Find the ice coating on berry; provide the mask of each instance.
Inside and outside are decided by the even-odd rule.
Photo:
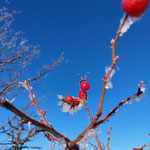
[[[75,113],[82,108],[83,105],[80,103],[76,106],[72,107],[73,106],[67,103],[63,103],[62,106],[61,111],[64,112],[68,112],[70,114],[74,114]]]
[[[81,110],[81,109],[83,105],[81,103],[77,106],[76,106],[69,110],[69,114],[73,114],[80,110]]]
[[[62,112],[69,112],[70,108],[71,110],[71,105],[70,105],[66,103],[64,103],[61,109]]]
[[[126,14],[127,14],[134,17],[138,17],[142,15],[148,6],[149,0],[122,0],[122,4],[121,2],[122,7]]]

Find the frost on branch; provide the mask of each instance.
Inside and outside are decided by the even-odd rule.
[[[132,104],[132,100],[130,100],[125,103],[126,104]]]
[[[111,81],[112,77],[115,73],[115,72],[114,68],[110,74],[111,75],[107,78],[107,82],[105,88],[108,89],[113,88],[112,82]],[[105,69],[106,74],[109,72],[110,68],[111,67],[106,66]]]
[[[136,17],[128,16],[126,21],[125,24],[124,24],[122,29],[121,30],[120,36],[122,36],[126,31],[127,33],[127,31],[133,23],[135,23],[139,18],[140,17]],[[125,17],[125,15],[121,18],[120,22],[120,26],[121,25]]]
[[[64,146],[62,147],[66,147],[66,142],[63,138],[59,138],[58,141],[59,145]]]
[[[145,88],[143,87],[145,83],[142,81],[138,84],[139,88],[138,91],[139,95],[136,97],[135,98],[136,101],[140,101],[141,98],[144,98]]]
[[[86,150],[88,146],[88,144],[87,140],[90,139],[95,139],[96,135],[96,132],[99,132],[100,134],[100,129],[96,128],[94,129],[90,129],[84,136],[80,141],[80,145],[79,146],[80,150]]]
[[[62,95],[57,95],[58,99],[61,99],[59,100],[63,99],[63,96]]]
[[[145,90],[146,89],[142,87],[141,90],[142,94],[141,94],[135,98],[136,101],[140,101],[142,97],[143,99],[145,95],[144,96]]]
[[[23,88],[25,88],[27,91],[29,86],[30,91],[31,90],[34,88],[28,84],[28,88],[27,85],[23,82],[19,82]],[[26,82],[26,81],[25,80],[25,82]]]
[[[59,138],[57,139],[58,145],[59,146],[66,147],[66,142],[63,138]]]

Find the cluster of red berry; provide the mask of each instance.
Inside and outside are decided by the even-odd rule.
[[[80,82],[80,90],[82,90],[78,93],[78,97],[76,98],[72,96],[68,96],[62,100],[65,102],[72,105],[73,106],[78,106],[80,102],[80,100],[84,100],[83,101],[87,100],[87,92],[86,92],[89,88],[90,86],[88,82],[85,80],[87,79],[83,80],[83,78]]]

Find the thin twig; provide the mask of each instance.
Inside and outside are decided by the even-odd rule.
[[[37,80],[48,73],[49,72],[60,63],[63,61],[64,61],[64,57],[63,56],[64,52],[62,52],[57,60],[53,62],[53,63],[46,71],[42,72],[38,75],[34,77],[27,80],[27,82],[29,82]]]
[[[128,17],[128,16],[126,13],[125,16],[117,32],[115,39],[114,38],[111,44],[112,44],[112,48],[111,46],[112,50],[112,61],[115,57],[115,48],[120,35],[122,29]]]
[[[39,114],[41,117],[43,123],[48,126],[50,125],[46,120],[44,115],[42,111],[39,107],[34,99],[34,97],[33,93],[32,93],[30,88],[27,82],[27,81],[23,82],[19,82],[24,85],[25,85],[28,91],[29,91],[31,102],[36,108],[37,109]]]
[[[108,72],[105,76],[104,74],[103,85],[101,95],[98,108],[96,114],[95,118],[96,120],[101,116],[102,112],[101,113],[102,110],[104,99],[106,88],[105,88],[107,83],[107,79],[108,79],[115,65],[119,58],[120,57],[116,56],[112,63]]]
[[[98,108],[96,114],[95,118],[96,120],[101,116],[102,112],[101,113],[102,109],[104,100],[105,91],[105,87],[107,82],[107,80],[109,77],[115,65],[119,58],[118,56],[115,56],[115,50],[116,44],[118,40],[120,34],[124,24],[125,24],[125,23],[127,19],[127,14],[124,18],[124,21],[123,19],[122,23],[119,28],[116,34],[116,36],[114,40],[113,41],[112,43],[111,41],[112,47],[111,46],[112,50],[112,62],[110,68],[108,72],[104,77],[103,81],[103,85],[100,99]]]
[[[109,146],[110,136],[110,132],[112,128],[110,127],[109,131],[107,133],[107,149],[110,150]]]
[[[29,91],[31,102],[36,108],[37,109],[39,114],[40,114],[41,118],[41,122],[48,126],[52,126],[47,122],[47,119],[46,121],[44,114],[45,116],[46,111],[42,112],[42,111],[37,104],[34,98],[34,97],[33,93],[32,93],[30,88],[27,82],[27,81],[23,82],[19,82],[24,85],[25,85],[28,91]],[[48,137],[49,140],[53,141],[57,141],[57,139],[56,138],[52,138],[54,137],[52,136],[45,131],[44,133],[46,137]]]
[[[147,145],[144,144],[142,147],[138,147],[137,150],[143,150],[143,147],[144,149]]]
[[[102,150],[101,142],[100,141],[97,135],[96,134],[96,138],[95,136],[99,149],[100,150]]]
[[[124,99],[115,107],[106,115],[98,121],[96,122],[95,126],[97,126],[101,124],[107,120],[111,115],[115,114],[116,111],[122,106],[129,101],[142,94],[142,93],[137,92],[137,93],[131,96],[126,99]]]
[[[82,104],[84,108],[85,108],[88,115],[92,123],[93,119],[89,111],[88,107],[86,107],[84,100],[83,102],[81,101]]]
[[[93,148],[94,150],[98,150],[97,146],[92,144],[93,143],[88,142]]]

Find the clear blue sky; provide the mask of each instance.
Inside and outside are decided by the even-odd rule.
[[[30,43],[40,46],[41,53],[39,58],[33,60],[32,67],[30,67],[32,73],[35,75],[37,70],[44,64],[48,64],[52,63],[52,60],[58,57],[63,50],[64,52],[64,56],[67,61],[61,64],[49,73],[48,77],[43,79],[41,85],[41,89],[38,88],[33,90],[37,98],[38,98],[44,95],[49,95],[41,102],[40,107],[47,110],[47,120],[52,123],[53,127],[62,133],[65,133],[70,139],[74,139],[90,122],[84,109],[68,117],[66,113],[62,113],[57,105],[58,100],[55,94],[70,95],[76,96],[79,91],[79,85],[80,77],[76,73],[86,74],[86,72],[90,72],[87,79],[91,87],[88,93],[88,100],[87,105],[92,115],[94,116],[98,105],[102,84],[102,79],[104,72],[105,66],[109,66],[111,62],[110,40],[114,37],[123,14],[121,7],[121,0],[104,0],[106,1],[96,0],[91,1],[89,0],[10,0],[11,4],[8,7],[12,10],[22,11],[22,13],[15,16],[15,20],[13,24],[13,30],[23,30]],[[112,80],[113,84],[113,89],[107,90],[103,110],[103,116],[107,113],[114,107],[124,98],[130,96],[136,92],[138,83],[142,80],[147,82],[146,87],[146,97],[139,102],[133,101],[132,105],[126,105],[120,108],[118,115],[111,117],[110,121],[100,126],[101,132],[99,135],[100,141],[106,145],[107,135],[110,125],[112,128],[110,146],[110,150],[130,150],[134,147],[138,147],[148,143],[150,140],[147,135],[150,131],[150,70],[149,72],[150,60],[150,9],[147,9],[143,17],[130,28],[128,32],[123,35],[119,40],[116,48],[116,52],[119,56],[119,60],[117,64],[119,68]],[[43,150],[48,146],[47,138],[42,138],[42,142]],[[21,101],[21,99],[16,99],[16,106]],[[29,96],[26,94],[27,100]],[[0,111],[4,111],[1,107]],[[37,143],[36,139],[33,143]]]

